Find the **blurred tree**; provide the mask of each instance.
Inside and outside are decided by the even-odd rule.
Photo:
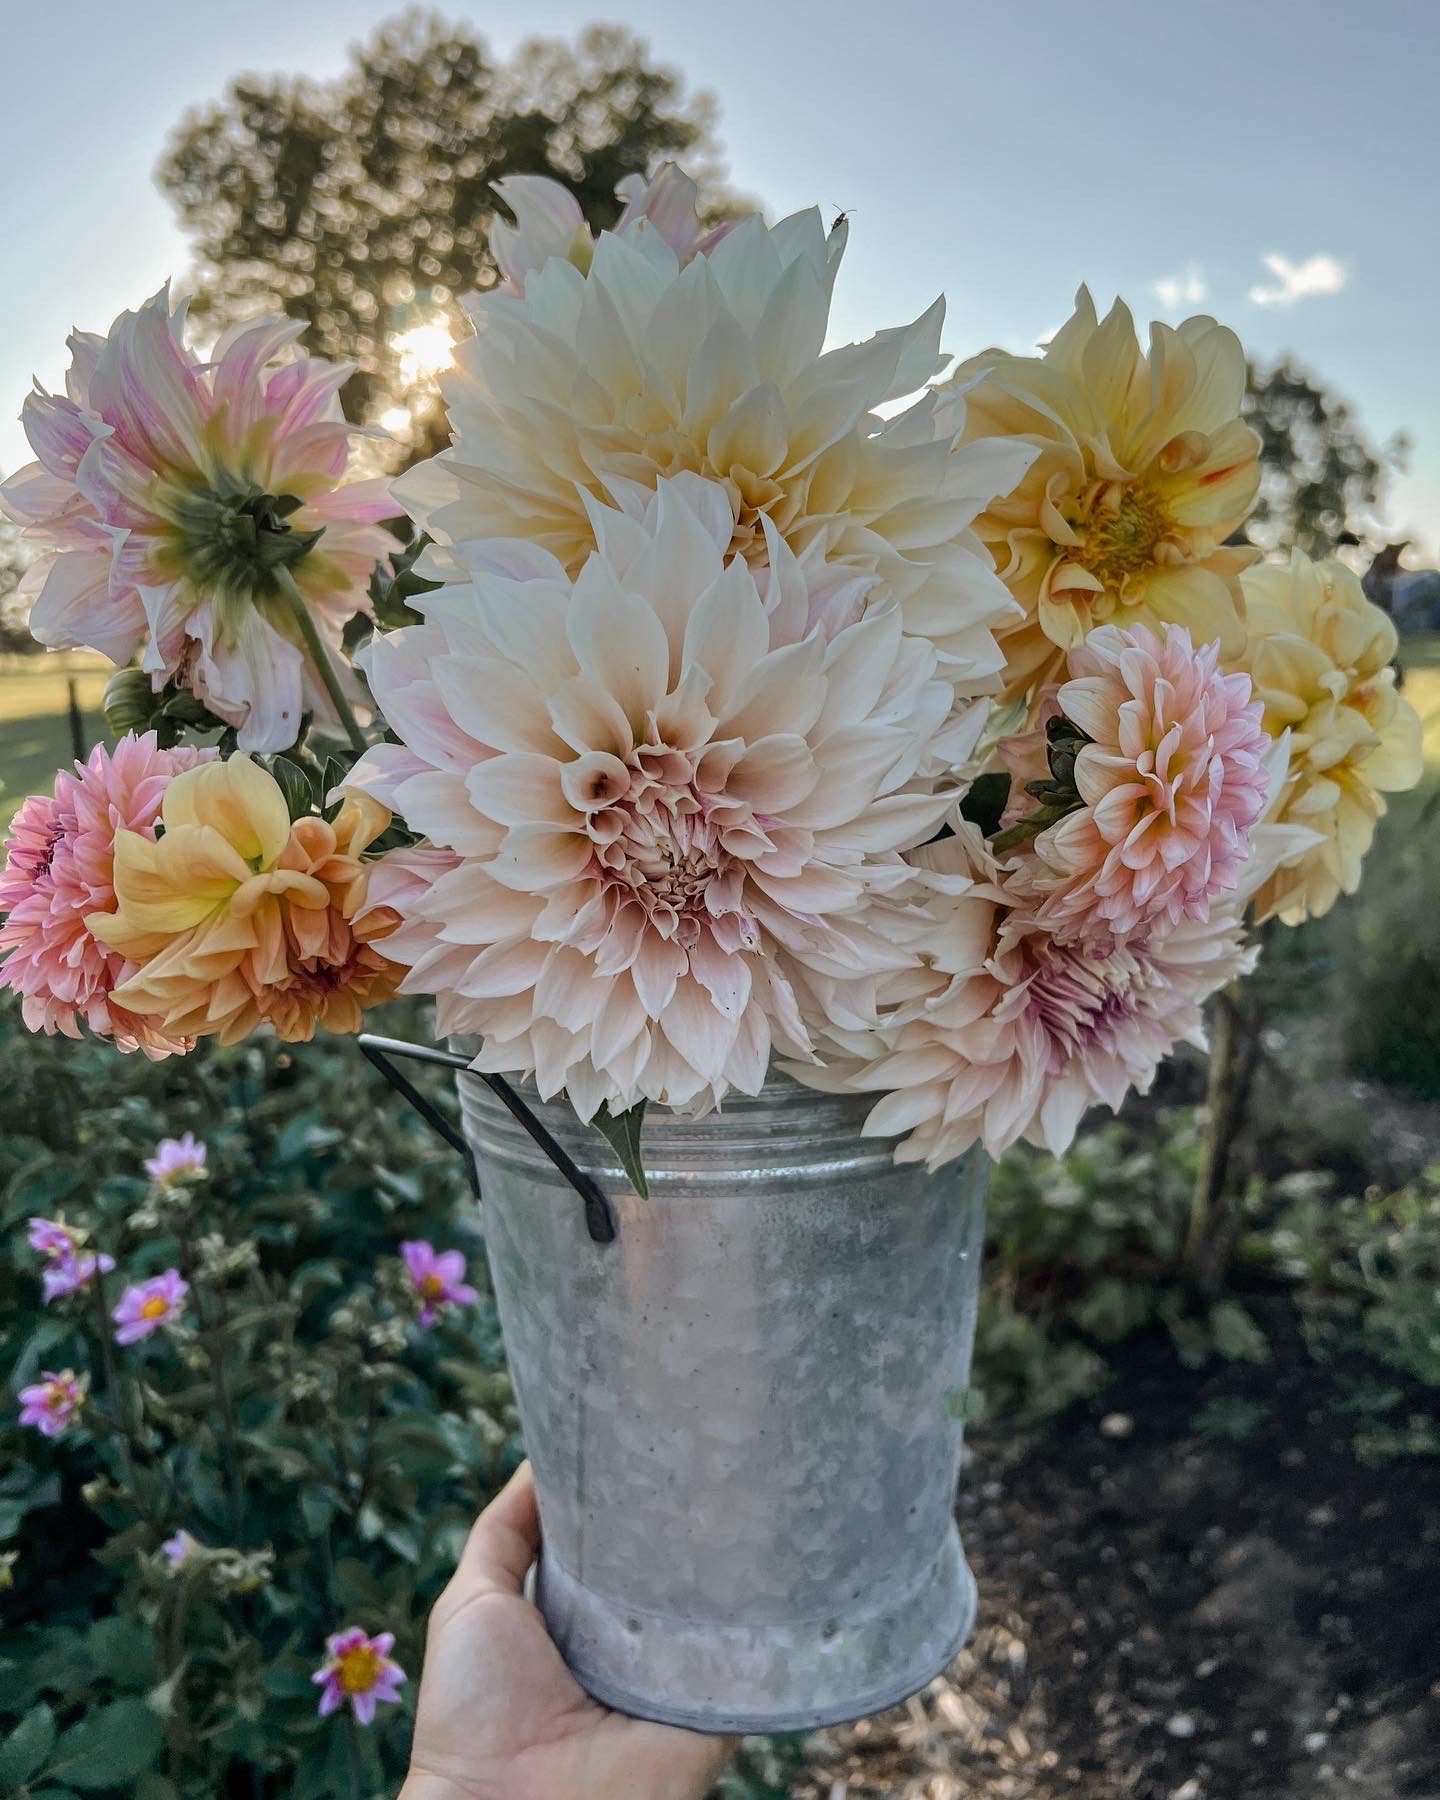
[[[1267,549],[1298,547],[1315,558],[1330,555],[1346,529],[1364,537],[1365,515],[1377,505],[1387,466],[1400,463],[1407,445],[1398,438],[1378,452],[1367,439],[1347,402],[1319,387],[1299,365],[1284,359],[1269,370],[1251,363],[1242,414],[1262,438],[1262,481],[1258,505],[1244,528],[1245,537]]]
[[[28,604],[20,604],[15,592],[26,564],[17,526],[0,517],[0,653],[31,653],[40,649],[28,631]]]
[[[458,295],[495,282],[486,242],[496,178],[518,172],[550,175],[572,188],[594,228],[615,222],[617,182],[676,156],[708,187],[715,182],[712,101],[688,94],[678,73],[652,64],[645,44],[619,28],[593,27],[575,44],[534,40],[502,64],[468,28],[415,9],[384,25],[335,81],[248,76],[237,79],[222,102],[188,113],[167,147],[157,177],[195,241],[198,258],[196,315],[211,327],[276,309],[308,321],[307,348],[358,365],[342,396],[349,417],[370,420],[415,388],[446,357],[445,327]]]

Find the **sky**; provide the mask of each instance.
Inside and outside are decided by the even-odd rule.
[[[637,30],[657,56],[715,95],[731,183],[778,215],[815,202],[853,215],[832,334],[842,342],[915,317],[939,291],[950,299],[944,347],[960,358],[994,344],[1027,351],[1064,321],[1082,279],[1104,309],[1118,291],[1142,320],[1213,312],[1262,360],[1289,351],[1351,402],[1374,443],[1403,431],[1412,441],[1408,472],[1393,479],[1380,524],[1417,540],[1416,566],[1440,554],[1440,234],[1434,173],[1440,164],[1440,12],[1427,0],[1209,0],[1201,7],[1132,0],[882,0],[729,0],[723,8],[674,0],[527,0],[524,8],[439,8],[477,25],[498,54],[534,34],[571,36],[597,18]],[[59,384],[71,325],[98,329],[188,266],[187,245],[151,178],[167,136],[186,108],[217,97],[242,69],[338,74],[350,44],[398,9],[374,0],[58,0],[44,8],[0,0],[9,81],[0,117],[0,242],[0,471],[29,459],[15,415],[32,376]]]

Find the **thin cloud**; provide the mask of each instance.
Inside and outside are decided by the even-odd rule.
[[[1263,257],[1264,264],[1277,279],[1276,285],[1258,284],[1250,289],[1249,298],[1254,304],[1262,306],[1286,306],[1306,298],[1338,294],[1346,285],[1349,271],[1336,258],[1323,254],[1312,255],[1300,264],[1291,263],[1283,254],[1271,253]]]
[[[1161,278],[1153,282],[1151,291],[1167,311],[1173,311],[1184,305],[1197,305],[1205,299],[1208,289],[1203,272],[1197,264],[1191,263],[1180,275]]]

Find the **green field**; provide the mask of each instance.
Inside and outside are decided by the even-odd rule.
[[[0,825],[7,821],[27,794],[50,786],[57,768],[68,764],[73,754],[68,705],[68,682],[76,680],[87,749],[104,733],[101,700],[111,666],[101,658],[84,654],[57,653],[32,657],[0,658]]]

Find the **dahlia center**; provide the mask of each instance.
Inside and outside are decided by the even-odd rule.
[[[1081,545],[1073,557],[1109,590],[1123,587],[1127,579],[1156,563],[1156,547],[1170,530],[1170,521],[1158,497],[1142,484],[1101,483],[1091,499]]]
[[[381,1660],[378,1651],[368,1646],[358,1646],[341,1653],[337,1660],[339,1685],[346,1694],[365,1693],[374,1687],[379,1679]]]

